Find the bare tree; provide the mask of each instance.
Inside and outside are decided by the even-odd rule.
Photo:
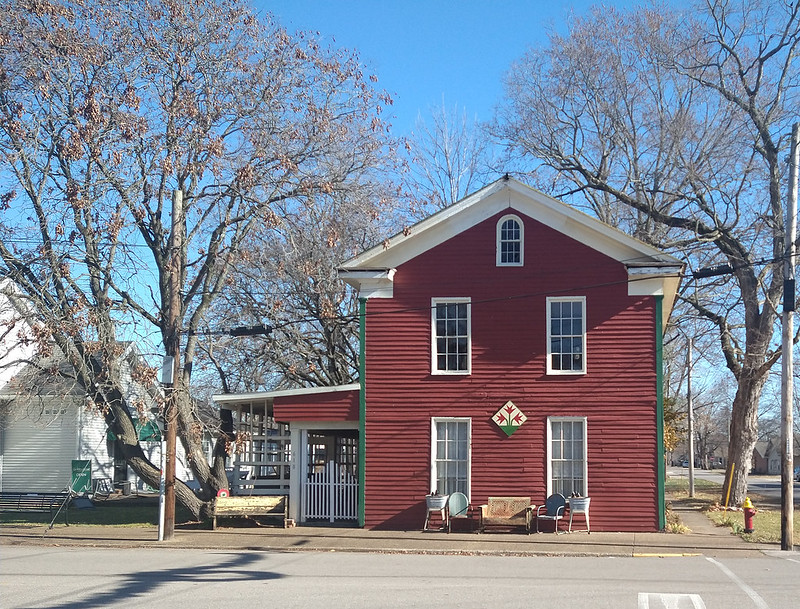
[[[156,485],[160,471],[144,457],[119,384],[119,338],[159,339],[168,352],[181,341],[181,375],[176,379],[178,434],[202,491],[197,496],[183,485],[176,485],[176,497],[196,515],[207,513],[207,500],[226,484],[224,468],[225,446],[230,439],[223,434],[210,464],[203,454],[198,430],[203,426],[188,390],[201,327],[213,302],[228,286],[232,261],[239,259],[254,226],[276,225],[288,202],[300,208],[318,194],[342,196],[360,183],[367,170],[381,166],[387,138],[379,112],[391,100],[373,87],[355,54],[322,48],[307,35],[290,36],[281,28],[257,18],[244,0],[183,2],[175,0],[116,2],[108,0],[23,1],[0,5],[0,170],[5,188],[1,194],[0,276],[13,280],[31,313],[32,339],[42,352],[55,345],[68,359],[88,397],[102,405],[108,425],[121,442],[127,461],[141,478]],[[178,324],[168,324],[172,268],[179,276]],[[176,252],[170,248],[173,224],[183,244]],[[183,192],[183,208],[173,208],[172,190]],[[155,378],[155,369],[141,372]]]
[[[714,465],[713,458],[720,450],[725,448],[729,441],[728,432],[730,420],[730,407],[735,389],[731,387],[731,383],[724,380],[707,378],[700,379],[706,382],[698,386],[698,390],[694,400],[693,410],[694,416],[694,443],[696,455],[699,459],[700,466],[704,469],[712,469]]]
[[[357,379],[358,357],[357,295],[338,279],[337,268],[342,261],[378,242],[399,210],[396,188],[380,194],[386,186],[367,184],[361,193],[354,189],[345,196],[321,194],[302,206],[282,204],[273,226],[259,228],[251,233],[234,266],[229,287],[209,313],[208,327],[221,327],[235,323],[246,325],[267,321],[274,329],[269,336],[245,340],[213,337],[200,342],[205,354],[197,363],[217,373],[227,391],[341,385]]]
[[[431,110],[429,121],[418,115],[415,129],[406,144],[409,158],[408,170],[404,183],[420,206],[411,210],[415,217],[424,217],[455,202],[487,182],[491,173],[492,141],[476,118],[469,119],[466,110],[455,105],[448,109],[443,100],[442,105]]]
[[[692,269],[712,264],[730,264],[731,274],[698,282],[696,291],[685,293],[686,301],[717,330],[720,352],[737,382],[730,426],[729,464],[726,487],[732,475],[732,499],[743,501],[756,437],[758,401],[769,371],[780,355],[773,339],[782,290],[781,265],[784,218],[780,192],[785,170],[781,160],[797,104],[798,69],[794,60],[800,36],[797,3],[755,0],[745,3],[708,0],[692,11],[677,11],[661,5],[624,12],[603,8],[575,24],[568,36],[553,36],[547,48],[529,53],[512,67],[507,80],[507,101],[499,116],[497,132],[526,157],[538,163],[539,177],[561,195],[585,201],[601,219],[618,223],[638,237],[683,255]]]

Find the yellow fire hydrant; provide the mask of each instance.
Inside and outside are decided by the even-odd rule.
[[[753,533],[754,529],[753,517],[757,512],[752,503],[749,497],[746,497],[745,501],[743,502],[742,507],[744,515],[744,533]]]

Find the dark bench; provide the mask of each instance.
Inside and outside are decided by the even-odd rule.
[[[70,493],[31,493],[9,492],[0,492],[0,512],[19,513],[47,513],[52,517],[60,511],[63,511],[65,524],[69,525],[68,518],[68,508],[72,498]]]

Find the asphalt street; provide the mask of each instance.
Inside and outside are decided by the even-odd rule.
[[[312,607],[392,608],[425,607],[590,607],[594,609],[649,608],[694,609],[795,609],[800,602],[800,560],[777,551],[756,559],[703,557],[635,558],[539,556],[530,557],[300,552],[271,552],[137,548],[122,549],[3,546],[0,567],[0,591],[3,609],[42,608],[72,609],[109,606],[129,608],[182,606],[196,609],[274,605],[287,609]]]

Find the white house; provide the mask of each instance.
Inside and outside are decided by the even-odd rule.
[[[49,374],[41,368],[65,367],[66,363],[56,355],[46,360],[36,356],[34,343],[28,340],[31,328],[20,311],[21,305],[14,296],[14,286],[5,280],[0,285],[0,492],[59,492],[70,486],[73,476],[74,461],[89,462],[92,479],[108,478],[120,489],[147,490],[145,485],[127,465],[115,449],[117,444],[102,415],[90,402],[77,384],[66,381],[57,374]],[[161,459],[161,436],[157,420],[150,408],[155,408],[160,387],[145,387],[131,378],[131,371],[134,363],[142,359],[134,343],[123,343],[122,366],[124,398],[129,405],[143,403],[144,418],[139,424],[141,446],[146,456],[158,467]],[[193,476],[185,461],[185,452],[178,446],[176,475],[191,485]]]

